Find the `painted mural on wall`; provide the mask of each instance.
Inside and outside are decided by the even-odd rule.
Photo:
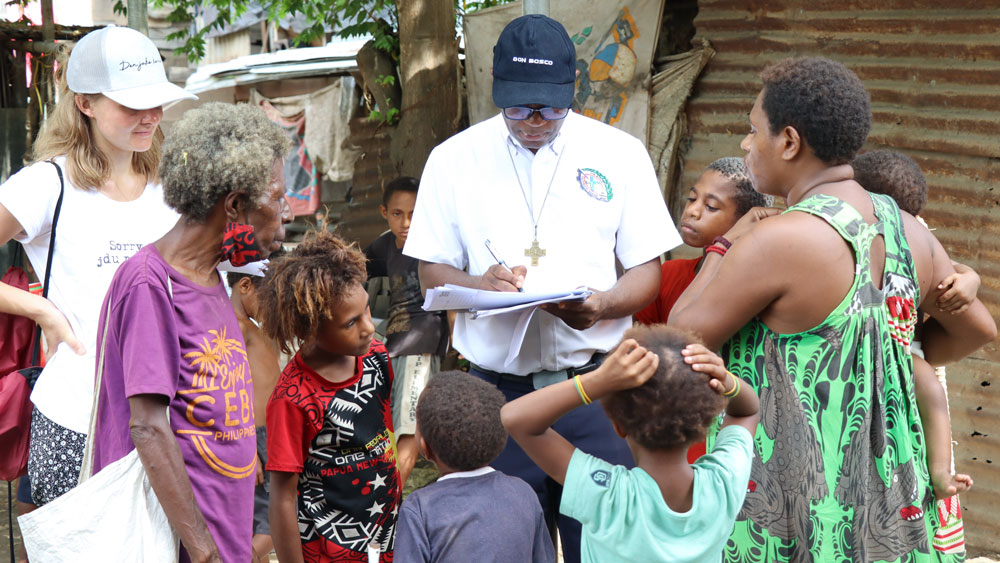
[[[619,12],[618,16],[602,35],[596,35],[594,25],[589,25],[572,36],[573,42],[577,45],[578,55],[590,53],[589,64],[586,55],[577,59],[578,76],[573,108],[585,115],[612,125],[620,121],[629,100],[629,94],[636,77],[637,57],[633,49],[640,32],[629,10],[626,6]]]
[[[663,7],[663,0],[552,0],[549,14],[566,28],[576,46],[578,75],[573,110],[629,132],[645,142],[647,137],[651,64]],[[522,13],[521,2],[517,2],[477,12],[465,17],[466,63],[470,123],[476,123],[497,114],[498,110],[492,102],[492,79],[491,72],[493,47],[503,27]]]

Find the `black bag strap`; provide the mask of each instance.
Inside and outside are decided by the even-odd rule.
[[[21,243],[14,241],[10,241],[13,243],[13,247],[10,260],[10,264],[12,267],[17,266],[23,266],[25,260],[25,256],[23,247]]]
[[[49,289],[56,234],[57,225],[60,214],[64,196],[65,186],[63,174],[59,165],[52,160],[47,161],[55,167],[60,183],[60,191],[55,208],[51,228],[50,238],[47,257],[42,296],[47,299]],[[35,343],[33,348],[31,366],[38,366],[40,361],[42,332],[40,325],[36,326]]]

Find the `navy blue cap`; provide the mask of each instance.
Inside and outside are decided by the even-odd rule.
[[[494,48],[492,96],[496,106],[502,108],[532,104],[562,108],[572,107],[576,74],[575,47],[564,27],[558,22],[544,15],[530,14],[519,17],[508,24],[501,33]]]

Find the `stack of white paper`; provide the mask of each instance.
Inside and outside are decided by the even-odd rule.
[[[536,307],[542,304],[576,300],[585,300],[593,293],[586,288],[580,287],[569,291],[557,292],[505,292],[480,290],[449,284],[427,290],[422,308],[427,311],[450,310],[468,310],[476,318],[508,313]]]

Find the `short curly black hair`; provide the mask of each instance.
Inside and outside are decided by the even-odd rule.
[[[918,164],[910,157],[897,151],[886,149],[877,149],[859,155],[852,163],[855,181],[870,192],[888,195],[895,200],[899,208],[913,215],[918,215],[927,203],[928,191],[926,180]]]
[[[407,176],[402,176],[392,181],[384,187],[383,192],[382,205],[388,207],[389,201],[394,194],[398,192],[404,192],[417,193],[419,186],[419,180],[413,177]]]
[[[857,75],[842,64],[822,57],[787,58],[767,66],[760,74],[763,84],[762,108],[768,119],[771,134],[777,133],[787,126],[794,127],[819,159],[832,166],[850,162],[866,140],[871,127],[870,97]]]
[[[713,419],[722,412],[726,401],[708,385],[708,376],[695,371],[683,361],[681,351],[690,344],[701,342],[694,334],[688,331],[664,325],[637,325],[625,333],[623,339],[632,338],[641,346],[659,355],[659,365],[653,377],[640,387],[612,393],[600,401],[609,418],[617,423],[631,439],[645,448],[657,450],[669,449],[703,440]]]
[[[416,413],[418,431],[436,457],[451,469],[458,471],[468,471],[486,466],[501,453],[507,441],[507,433],[501,421],[500,411],[505,402],[503,394],[495,387],[482,380],[461,371],[445,371],[431,378],[419,398]]]
[[[735,195],[734,199],[737,207],[737,218],[741,217],[754,207],[766,207],[773,204],[773,197],[758,192],[754,187],[745,166],[744,159],[737,157],[722,157],[709,164],[705,169],[718,172],[733,184]]]

